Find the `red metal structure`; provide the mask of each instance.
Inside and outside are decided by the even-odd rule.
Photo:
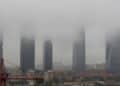
[[[6,81],[9,80],[23,80],[21,79],[28,80],[43,80],[43,77],[41,76],[37,76],[31,75],[27,76],[29,75],[26,76],[22,75],[11,75],[13,76],[8,75],[5,69],[4,59],[2,58],[0,58],[0,86],[6,86]]]

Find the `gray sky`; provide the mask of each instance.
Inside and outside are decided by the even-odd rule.
[[[42,62],[42,49],[43,39],[48,37],[52,39],[53,39],[54,51],[54,61],[59,62],[66,64],[71,64],[72,54],[72,42],[78,32],[77,32],[81,27],[81,25],[84,25],[86,29],[87,33],[87,44],[86,42],[87,50],[87,63],[100,63],[104,62],[104,52],[105,54],[104,45],[104,32],[107,30],[115,28],[119,28],[120,26],[119,21],[120,23],[120,14],[119,9],[120,11],[120,5],[119,7],[120,1],[118,0],[0,0],[0,22],[1,28],[5,29],[4,52],[4,56],[6,60],[6,64],[7,63],[19,64],[19,37],[20,33],[19,33],[23,27],[23,24],[29,24],[28,30],[29,34],[34,32],[36,37],[36,64],[41,64]]]

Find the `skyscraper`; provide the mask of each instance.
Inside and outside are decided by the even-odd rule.
[[[4,32],[0,31],[0,58],[3,58],[3,33]]]
[[[110,67],[108,66],[110,66],[109,63],[111,62],[108,61],[110,53],[109,54],[110,50],[110,44],[108,40],[106,40],[106,56],[105,54],[106,59],[105,57],[106,63],[106,70],[108,71]]]
[[[52,70],[53,64],[52,60],[54,59],[52,59],[53,53],[52,48],[53,50],[52,45],[52,44],[51,40],[46,40],[44,44],[44,54],[43,61],[44,71]]]
[[[106,68],[108,72],[115,73],[120,73],[120,67],[119,69],[120,63],[120,37],[119,33],[118,33],[113,36],[109,38],[112,38],[108,40],[108,39],[107,37],[106,44]]]
[[[21,40],[21,51],[19,52],[21,52],[20,56],[21,54],[20,60],[21,70],[24,72],[31,70],[34,70],[35,66],[35,42],[33,38],[22,37]]]
[[[83,72],[85,69],[85,32],[84,28],[83,28],[80,33],[80,36],[78,38],[80,39],[75,40],[73,47],[73,71],[78,72]]]

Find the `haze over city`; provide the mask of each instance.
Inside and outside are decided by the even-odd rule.
[[[6,64],[12,63],[14,64],[19,65],[20,39],[20,32],[24,30],[28,33],[33,34],[35,34],[36,44],[36,64],[42,64],[42,55],[43,43],[44,39],[52,39],[53,43],[53,53],[54,62],[58,63],[62,63],[66,65],[71,64],[72,62],[72,45],[73,41],[78,35],[80,30],[83,26],[86,30],[86,44],[87,64],[100,63],[104,63],[105,61],[105,32],[109,30],[113,30],[120,27],[119,23],[120,21],[120,11],[119,13],[120,7],[119,5],[120,1],[118,0],[58,0],[60,1],[54,0],[18,0],[20,1],[12,0],[1,0],[0,3],[0,28],[4,30],[4,57],[6,60]],[[24,29],[24,24],[28,25],[28,27]]]

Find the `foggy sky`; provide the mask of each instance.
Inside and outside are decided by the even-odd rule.
[[[120,23],[120,14],[119,9],[120,11],[120,5],[119,7],[120,1],[118,0],[0,0],[0,27],[5,30],[4,31],[4,55],[7,64],[11,63],[19,65],[19,46],[20,48],[19,40],[21,29],[23,29],[23,24],[27,24],[30,26],[24,31],[28,31],[28,33],[35,34],[36,38],[36,64],[42,64],[42,54],[43,42],[45,38],[49,38],[53,40],[54,50],[54,62],[60,62],[64,64],[71,64],[72,56],[72,44],[73,40],[81,27],[83,25],[85,26],[87,35],[87,41],[86,45],[87,51],[87,63],[101,63],[105,61],[105,47],[104,34],[106,30],[114,29],[115,28],[119,28],[120,26],[119,21]]]

